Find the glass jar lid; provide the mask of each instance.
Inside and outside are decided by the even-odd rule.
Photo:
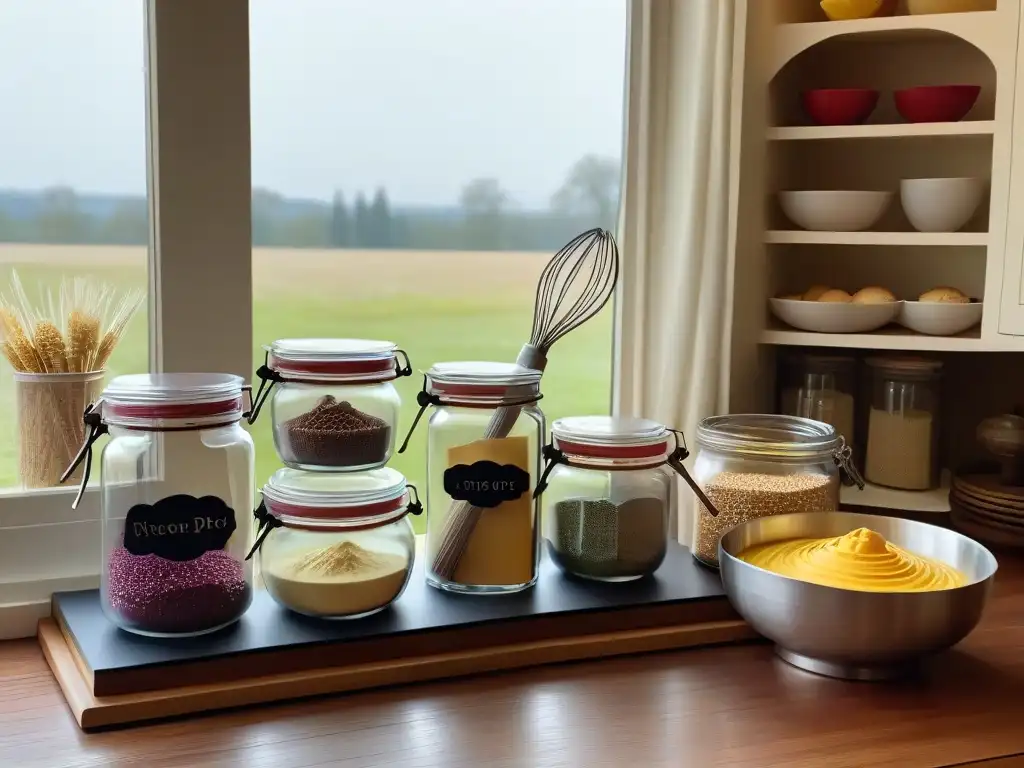
[[[268,353],[267,365],[285,381],[308,382],[322,381],[333,382],[362,382],[391,380],[399,376],[399,367],[396,360],[397,346],[389,341],[333,338],[308,338],[304,339],[280,339],[265,347]]]
[[[426,373],[426,391],[446,403],[503,402],[531,402],[537,399],[542,372],[512,363],[469,361],[434,364]]]
[[[218,373],[152,373],[116,376],[105,388],[100,403],[103,420],[109,424],[130,426],[165,420],[182,420],[188,423],[229,422],[240,420],[243,414],[243,398],[244,380],[238,375]]]
[[[843,446],[843,440],[832,426],[823,422],[794,416],[770,414],[734,414],[704,418],[697,426],[697,442],[702,447],[722,452],[762,459],[813,459],[831,457]]]
[[[385,468],[355,473],[314,473],[288,468],[278,469],[263,487],[262,493],[266,509],[287,527],[374,527],[387,524],[403,517],[409,509],[406,478],[395,469]]]
[[[868,365],[878,374],[919,379],[928,379],[939,375],[943,366],[942,361],[928,358],[906,356],[904,357],[874,357],[867,360]]]
[[[555,448],[569,455],[592,458],[629,459],[665,459],[674,447],[672,433],[663,425],[653,420],[629,417],[594,416],[560,418],[552,424],[552,443]]]

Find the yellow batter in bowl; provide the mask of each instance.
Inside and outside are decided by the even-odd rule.
[[[866,528],[859,528],[843,536],[823,539],[791,539],[756,545],[745,550],[738,555],[741,560],[774,573],[807,582],[835,588],[875,592],[922,592],[949,589],[964,585],[967,581],[965,574],[943,562],[911,553],[887,541],[881,534]]]

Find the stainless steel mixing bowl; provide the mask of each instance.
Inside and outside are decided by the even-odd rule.
[[[956,644],[976,627],[990,593],[998,562],[984,546],[954,531],[919,522],[882,516],[837,512],[811,512],[764,517],[741,524],[722,537],[719,548],[720,569],[724,587],[733,606],[757,632],[776,643],[776,651],[786,662],[815,673],[850,679],[886,679],[905,674],[915,661]],[[816,585],[779,575],[741,561],[736,555],[752,545],[792,538],[819,538],[840,536],[861,527],[870,528],[906,550],[946,562],[965,573],[970,581],[963,587],[933,592],[901,593],[864,592]]]

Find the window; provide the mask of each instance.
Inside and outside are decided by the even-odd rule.
[[[0,92],[9,116],[0,129],[0,290],[14,267],[27,286],[57,287],[62,277],[88,276],[146,290],[146,301],[110,364],[108,375],[142,371],[230,371],[251,378],[265,343],[286,336],[325,335],[392,339],[408,350],[420,370],[445,359],[514,359],[532,326],[533,288],[547,258],[575,233],[593,226],[613,227],[617,218],[626,31],[626,0],[524,0],[352,3],[270,0],[112,0],[82,8],[66,0],[0,5]],[[18,485],[17,403],[9,365],[0,360],[0,637],[31,633],[53,590],[94,584],[100,563],[99,513],[94,493],[73,513],[70,488],[26,490]],[[611,309],[557,345],[544,381],[546,414],[606,412],[610,406],[612,315]],[[278,466],[265,421],[256,428],[260,483]],[[421,442],[396,465],[412,479],[423,481]],[[418,381],[405,379],[403,427],[410,425]],[[14,604],[33,611],[9,620]]]
[[[37,308],[42,293],[58,294],[62,281],[86,277],[116,286],[119,291],[144,291],[147,283],[148,209],[146,198],[146,155],[143,5],[137,0],[115,0],[92,7],[52,0],[0,5],[0,94],[7,117],[0,126],[0,292],[8,293],[12,271],[16,272]],[[14,383],[7,361],[0,361],[4,368],[0,382],[0,489],[20,485],[17,387],[23,387],[30,404],[39,385]],[[148,370],[146,315],[144,307],[129,327],[107,366],[109,375]],[[26,456],[27,469],[38,462]],[[36,483],[46,479],[36,472]]]
[[[338,336],[392,340],[409,353],[417,370],[443,360],[514,360],[530,332],[536,283],[549,257],[575,234],[596,225],[614,229],[618,210],[626,33],[626,0],[430,0],[389,0],[373,3],[339,3],[328,0],[255,0],[251,5],[254,366],[263,361],[261,345],[286,336]],[[609,412],[611,396],[612,310],[609,306],[598,318],[557,344],[542,384],[546,417]],[[422,429],[406,452],[390,462],[415,483],[425,480],[424,435]],[[255,424],[259,483],[281,465],[272,447],[268,418]],[[400,433],[412,424],[420,376],[399,381],[403,404]]]

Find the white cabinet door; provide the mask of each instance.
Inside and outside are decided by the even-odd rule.
[[[1018,51],[1014,92],[1012,134],[1010,163],[1011,175],[1008,203],[1006,235],[1001,280],[998,332],[1004,334],[1024,336],[1024,57]],[[986,302],[991,306],[991,299],[986,295]],[[996,157],[994,162],[999,163],[1001,158]]]

